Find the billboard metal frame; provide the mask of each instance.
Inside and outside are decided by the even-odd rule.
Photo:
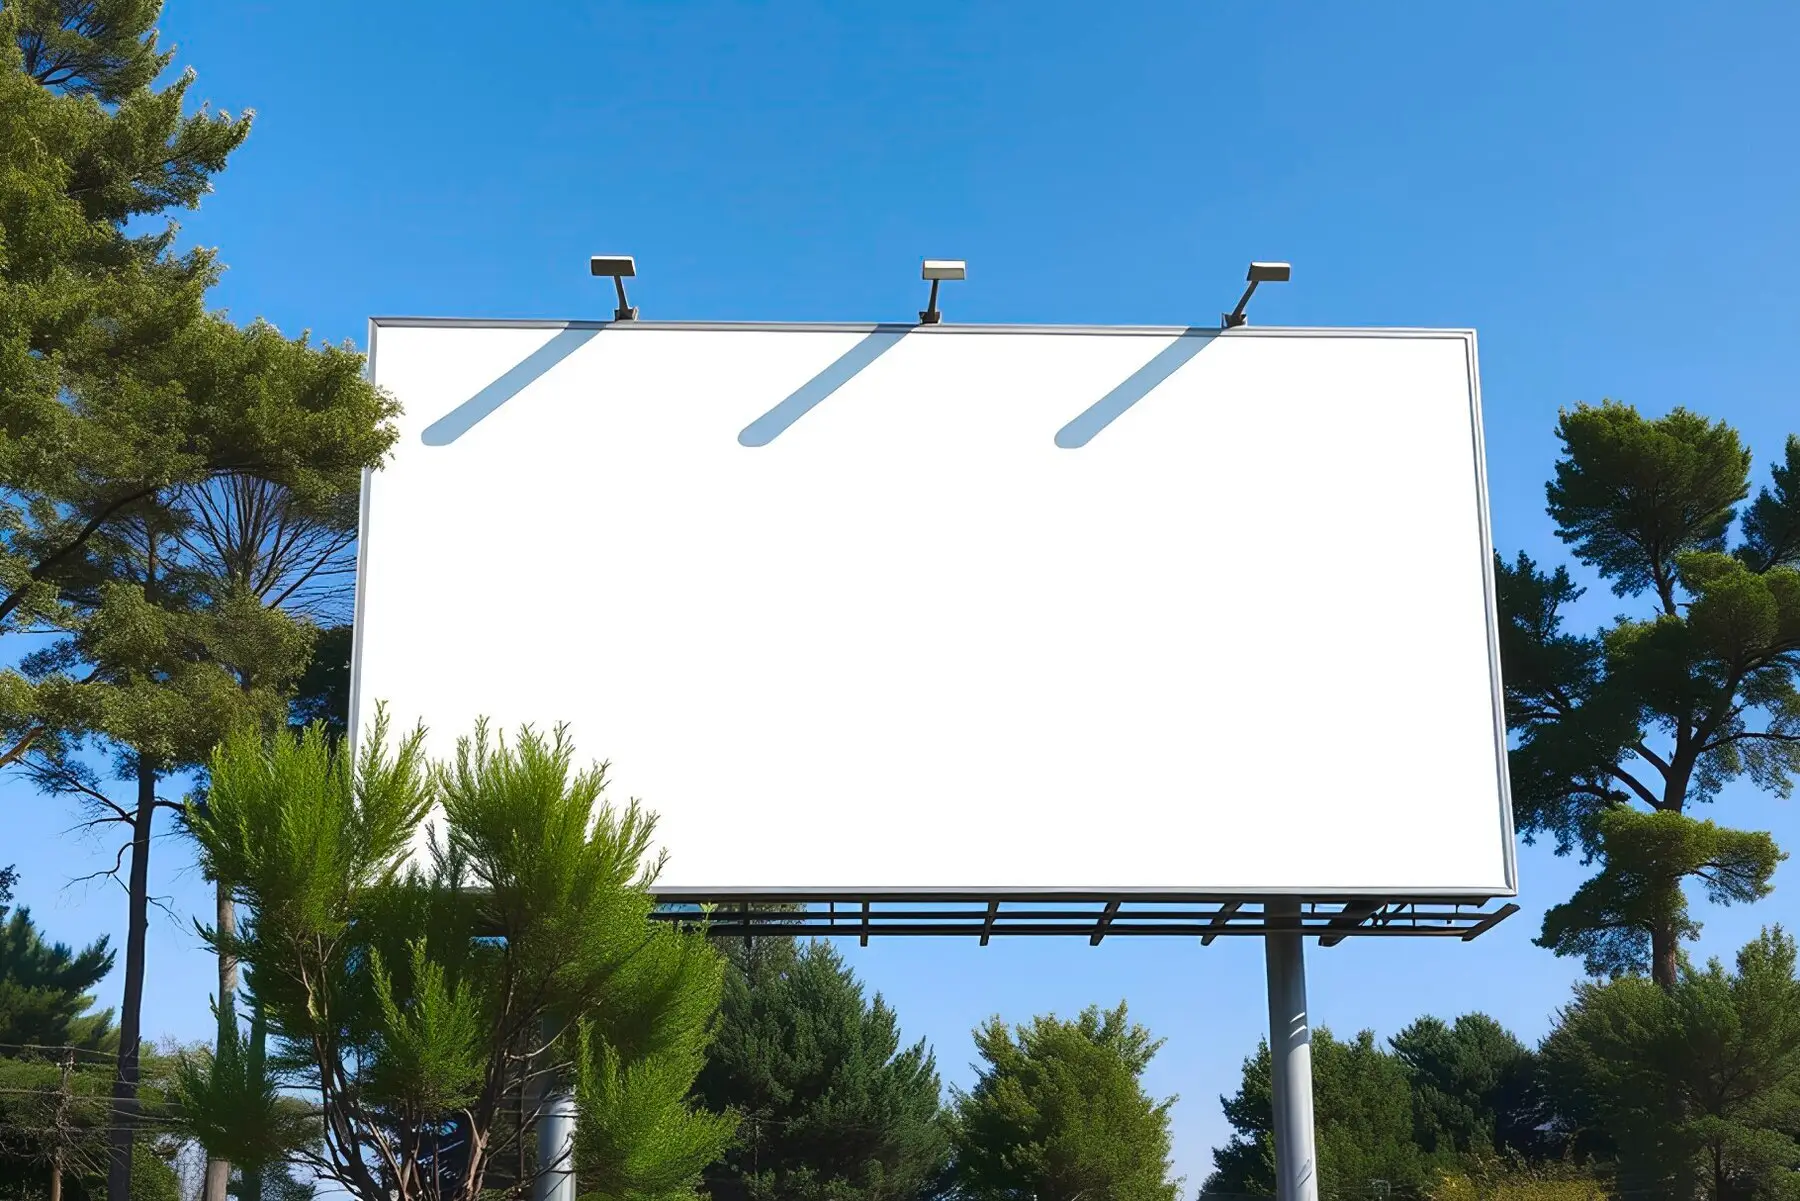
[[[937,935],[1047,934],[1092,936],[1104,917],[1103,934],[1123,936],[1155,934],[1212,937],[1296,929],[1289,923],[1266,924],[1263,915],[1274,901],[1300,902],[1299,930],[1332,943],[1347,935],[1474,937],[1517,909],[1513,904],[1486,911],[1492,901],[1517,895],[1517,859],[1505,746],[1505,724],[1476,336],[1473,330],[1401,327],[1149,326],[982,324],[905,325],[875,322],[612,321],[388,316],[369,319],[369,374],[378,383],[379,332],[382,328],[605,330],[627,334],[660,330],[871,333],[881,329],[910,329],[925,337],[1000,334],[1157,338],[1232,337],[1457,338],[1465,348],[1483,576],[1505,890],[1434,889],[1429,895],[1378,895],[1307,888],[1267,888],[1220,893],[1216,890],[1005,888],[948,890],[940,888],[737,890],[686,887],[653,889],[663,920],[688,923],[707,912],[709,928],[722,935]],[[370,471],[364,470],[360,502],[356,620],[362,628]],[[361,639],[352,645],[350,726],[353,740],[360,722]]]

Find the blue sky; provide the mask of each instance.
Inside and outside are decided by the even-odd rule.
[[[1791,358],[1800,309],[1800,165],[1794,153],[1800,9],[1790,4],[1138,5],[531,5],[529,21],[496,4],[170,2],[162,26],[215,106],[259,111],[254,133],[182,236],[218,248],[231,268],[215,299],[239,317],[361,343],[370,314],[605,317],[614,299],[583,263],[595,251],[637,255],[633,301],[653,318],[906,320],[921,306],[920,257],[967,257],[971,278],[944,291],[949,320],[1204,324],[1233,302],[1250,258],[1292,259],[1294,282],[1260,292],[1251,316],[1263,324],[1474,326],[1480,333],[1493,522],[1499,547],[1560,559],[1542,504],[1558,406],[1611,396],[1657,413],[1681,403],[1737,424],[1756,453],[1759,479],[1800,416]],[[908,1035],[930,1037],[949,1080],[967,1082],[973,1024],[1126,999],[1166,1042],[1148,1083],[1183,1098],[1175,1111],[1177,1165],[1197,1186],[1226,1130],[1217,1104],[1265,1026],[1260,944],[1121,940],[846,944],[857,971],[894,1002]],[[1566,897],[1584,873],[1540,848],[1522,852],[1523,913],[1476,943],[1354,941],[1309,955],[1315,1019],[1344,1033],[1367,1025],[1386,1037],[1416,1015],[1486,1009],[1529,1039],[1542,1034],[1579,968],[1529,944],[1544,908]],[[112,860],[108,846],[70,842],[71,811],[0,781],[0,860],[22,867],[22,897],[57,937],[75,941],[122,929],[123,898],[112,886],[65,883]],[[207,902],[183,844],[163,840],[153,876],[175,911],[152,928],[146,1031],[191,1038],[205,1034],[209,967],[186,920]],[[1764,922],[1795,919],[1790,864],[1772,898],[1749,910],[1706,910],[1701,954],[1728,955]],[[1715,816],[1796,842],[1791,806],[1733,787]],[[1368,770],[1404,770],[1405,728],[1370,727]],[[1627,607],[1600,587],[1581,606],[1588,625]],[[1271,764],[1271,793],[1335,783],[1283,778]],[[471,594],[506,562],[471,562]]]

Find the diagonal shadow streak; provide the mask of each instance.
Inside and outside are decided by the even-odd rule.
[[[1054,441],[1059,448],[1071,449],[1083,446],[1210,344],[1218,335],[1218,330],[1200,327],[1189,327],[1170,344],[1125,380],[1057,431]]]
[[[427,427],[420,436],[427,446],[444,446],[453,442],[589,341],[604,327],[564,328],[542,346],[460,405]]]
[[[797,421],[899,342],[915,326],[890,324],[878,326],[836,360],[742,430],[737,439],[745,447],[766,446]]]

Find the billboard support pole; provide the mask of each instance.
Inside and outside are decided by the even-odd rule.
[[[540,1081],[537,1111],[537,1155],[538,1173],[531,1182],[531,1201],[575,1201],[574,1147],[577,1112],[573,1082],[554,1072],[545,1072]],[[546,1018],[543,1029],[547,1040],[555,1036],[561,1027],[555,1022]]]
[[[1315,1161],[1312,1069],[1300,903],[1296,900],[1272,900],[1265,905],[1265,948],[1269,1009],[1274,1144],[1278,1201],[1318,1201]]]

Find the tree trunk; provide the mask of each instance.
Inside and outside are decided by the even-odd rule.
[[[260,1072],[266,1062],[267,1023],[261,1001],[253,998],[250,1020],[248,1057],[253,1070]],[[263,1171],[261,1167],[254,1167],[246,1165],[242,1171],[238,1201],[262,1201],[263,1191]]]
[[[1671,922],[1659,921],[1651,929],[1651,973],[1653,982],[1666,992],[1672,992],[1677,985],[1678,962],[1678,938]]]
[[[119,1024],[119,1051],[112,1093],[113,1107],[109,1132],[109,1161],[107,1177],[107,1201],[130,1201],[130,1181],[139,1070],[139,1049],[148,917],[148,870],[157,774],[153,765],[140,754],[136,769],[137,805],[133,818],[128,894],[128,919],[124,985]]]
[[[218,1018],[220,1043],[235,1032],[235,999],[238,986],[238,965],[235,957],[222,945],[218,954]],[[223,1158],[208,1158],[203,1191],[203,1201],[226,1201],[232,1164]],[[228,885],[221,881],[216,884],[216,930],[221,939],[229,939],[236,931],[235,910]]]

